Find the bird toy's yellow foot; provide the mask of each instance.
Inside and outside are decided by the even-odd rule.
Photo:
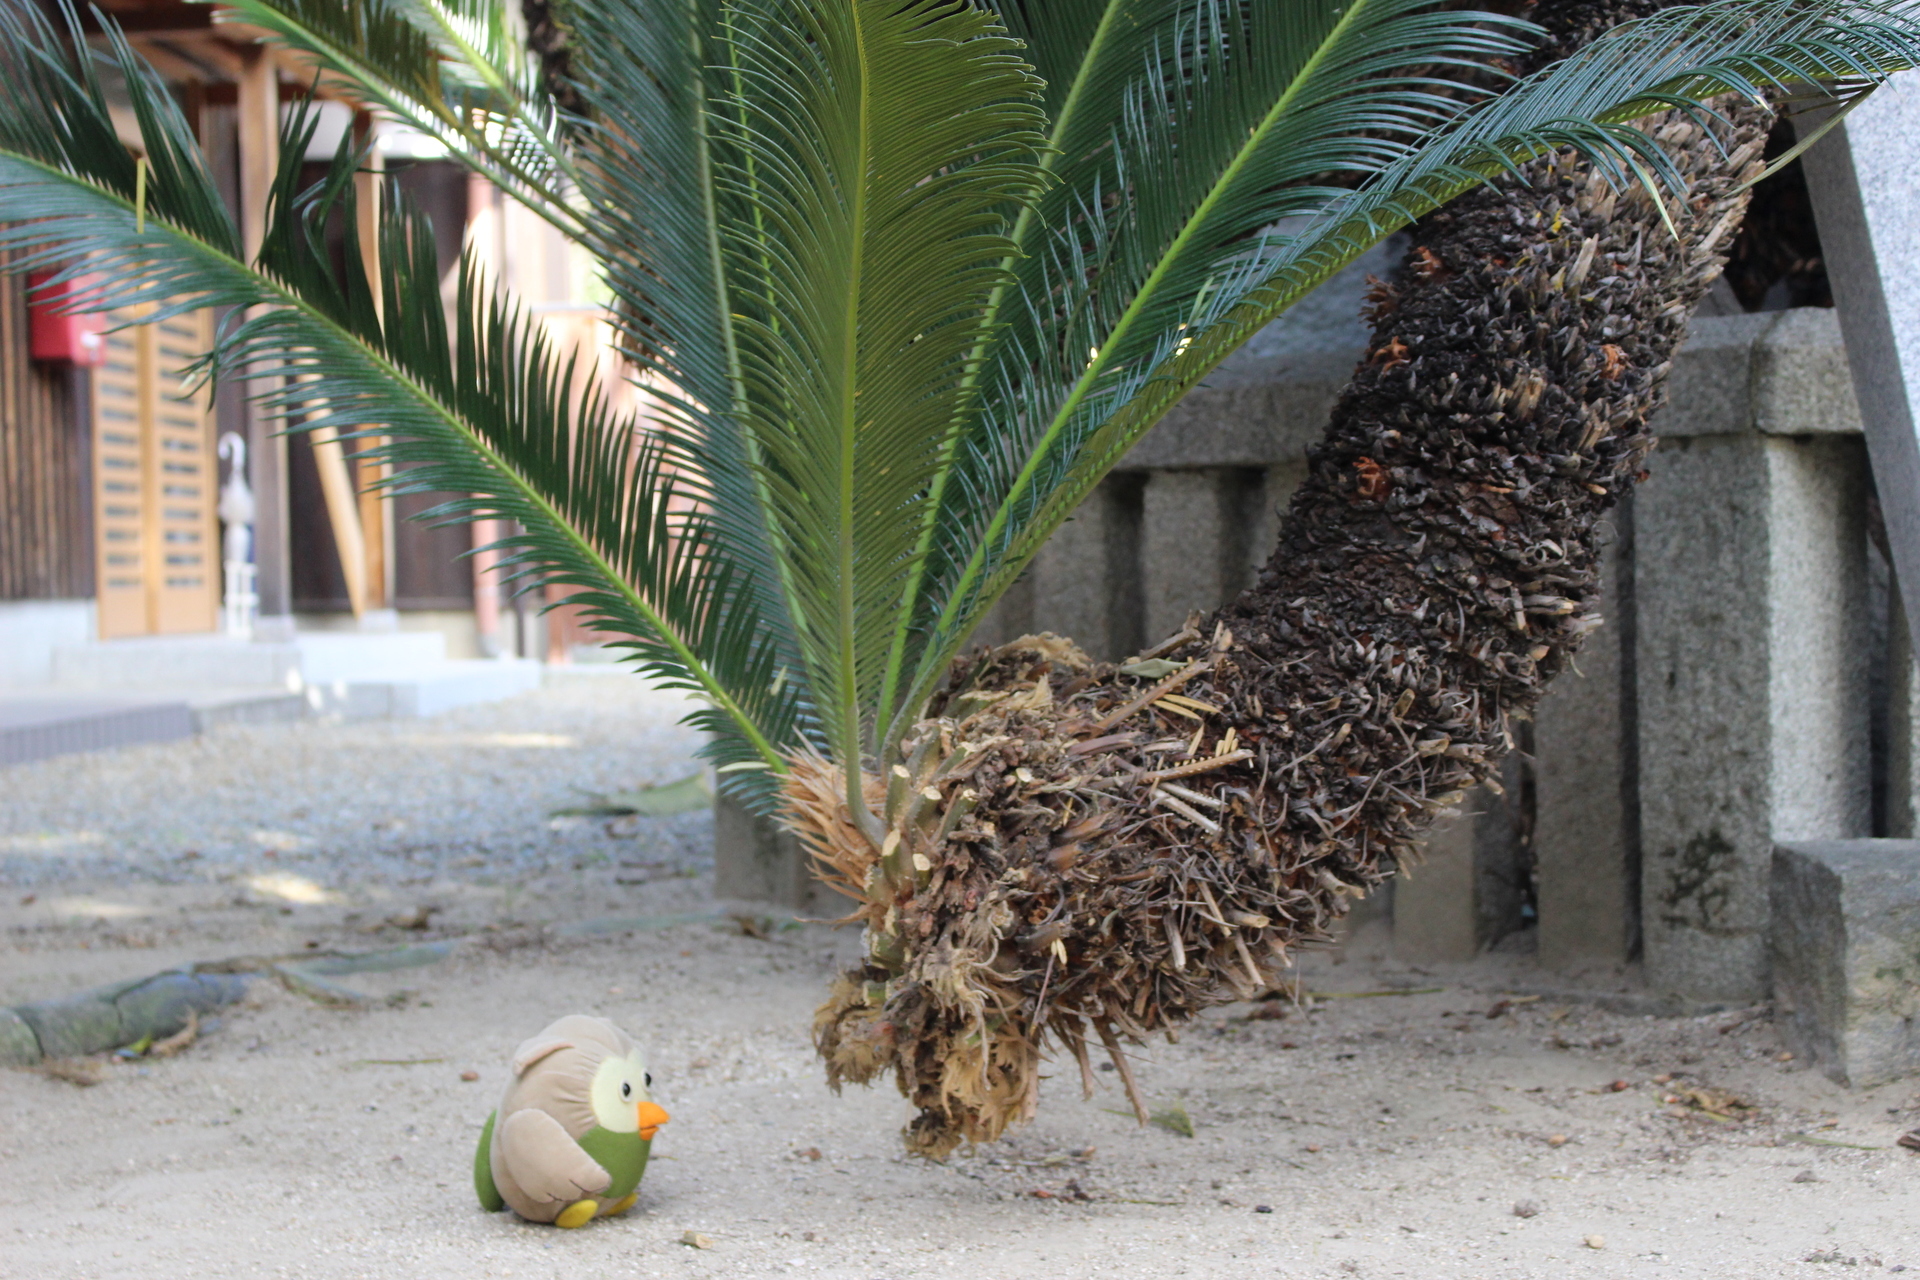
[[[627,1212],[637,1201],[637,1193],[630,1193],[611,1204],[602,1212],[601,1216],[613,1216]]]
[[[555,1225],[564,1228],[578,1228],[592,1219],[597,1214],[597,1201],[590,1199],[584,1199],[568,1205],[554,1220]]]

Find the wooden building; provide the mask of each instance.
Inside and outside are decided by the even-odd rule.
[[[34,356],[27,280],[0,275],[0,688],[35,684],[44,677],[48,646],[91,640],[214,632],[220,621],[221,551],[215,508],[222,475],[215,442],[231,431],[247,442],[249,479],[257,502],[255,545],[262,639],[291,639],[297,617],[300,629],[441,629],[456,656],[542,652],[529,609],[501,611],[497,593],[475,585],[475,530],[462,526],[436,528],[406,519],[439,501],[428,494],[388,500],[363,492],[369,475],[351,447],[320,434],[286,437],[251,411],[243,387],[224,384],[216,398],[181,382],[181,369],[208,346],[217,316],[203,312],[158,325],[109,329],[97,363]],[[342,128],[376,127],[353,103],[333,100],[295,55],[260,44],[245,27],[216,23],[213,7],[170,0],[99,0],[177,93],[251,249],[263,234],[266,193],[277,158],[279,107],[317,90],[333,126],[319,131],[329,153]],[[402,140],[398,147],[375,147],[400,191],[432,214],[443,272],[451,272],[478,223],[500,276],[567,322],[579,272],[553,269],[553,235],[521,225],[496,191]],[[552,625],[555,652],[575,637]],[[122,139],[138,150],[130,115]],[[363,196],[374,197],[378,178],[369,174]]]

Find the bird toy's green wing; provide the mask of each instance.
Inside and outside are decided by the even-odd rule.
[[[601,1197],[608,1200],[618,1200],[635,1191],[643,1175],[650,1153],[651,1142],[631,1133],[618,1133],[597,1126],[578,1140],[580,1147],[610,1175],[611,1183]]]
[[[505,1208],[505,1203],[494,1182],[491,1167],[490,1148],[497,1112],[489,1114],[481,1133],[474,1161],[474,1185],[481,1205],[486,1211],[496,1212]]]

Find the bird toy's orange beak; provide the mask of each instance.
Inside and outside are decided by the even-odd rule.
[[[652,1140],[661,1126],[669,1122],[670,1116],[663,1108],[650,1101],[642,1101],[637,1104],[637,1114],[639,1126],[639,1136],[644,1140]]]

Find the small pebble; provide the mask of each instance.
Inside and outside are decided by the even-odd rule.
[[[1596,1234],[1591,1234],[1584,1237],[1583,1243],[1588,1249],[1601,1250],[1605,1248],[1605,1241],[1603,1236]]]
[[[1253,1212],[1260,1214],[1269,1214],[1273,1213],[1272,1207],[1268,1205],[1255,1205]]]
[[[1818,1178],[1812,1169],[1804,1169],[1792,1179],[1792,1182],[1802,1184],[1819,1182]]]
[[[460,1079],[465,1082],[474,1082],[478,1081],[480,1077],[478,1072],[473,1070],[465,1070],[460,1073]]]
[[[1538,1201],[1530,1200],[1523,1200],[1513,1204],[1512,1211],[1514,1216],[1524,1219],[1528,1219],[1538,1215],[1543,1211],[1543,1207]]]
[[[1556,1134],[1548,1137],[1546,1141],[1550,1147],[1557,1148],[1566,1145],[1569,1140],[1568,1136],[1563,1134]]]
[[[685,1246],[704,1250],[713,1247],[713,1241],[711,1237],[703,1233],[691,1230],[685,1230],[680,1239],[680,1243]]]

